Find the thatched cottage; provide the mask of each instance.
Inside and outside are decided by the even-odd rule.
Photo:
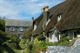
[[[64,9],[65,9],[61,20],[59,23],[57,23],[56,27],[59,32],[66,35],[67,37],[68,35],[74,38],[75,37],[79,36],[80,32],[79,28],[80,30],[80,23],[79,25],[80,21],[80,3],[79,5],[80,1],[79,0],[75,1],[77,0],[66,0],[64,6],[65,6]]]
[[[43,11],[41,15],[36,19],[34,20],[33,18],[33,22],[32,33],[30,34],[35,35],[43,34],[45,37],[49,38],[50,43],[51,42],[58,42],[56,41],[60,40],[60,38],[62,35],[67,36],[74,38],[75,37],[79,37],[80,31],[80,23],[79,25],[80,21],[79,22],[80,18],[80,14],[79,16],[80,12],[80,3],[79,5],[80,1],[78,0],[79,1],[73,0],[65,0],[64,2],[59,4],[55,6],[50,9],[48,9],[48,6],[45,6],[43,9]]]

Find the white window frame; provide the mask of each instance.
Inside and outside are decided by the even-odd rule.
[[[62,16],[60,15],[59,14],[57,18],[59,19],[57,21],[59,22],[61,20]]]

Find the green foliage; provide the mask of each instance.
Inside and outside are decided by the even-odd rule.
[[[46,49],[47,47],[47,46],[46,42],[41,42],[40,45],[40,47],[42,51]]]
[[[5,32],[5,20],[1,19],[0,20],[0,53],[20,53],[22,51],[16,47],[20,47],[24,49],[24,53],[27,53],[27,48],[25,48],[27,43],[26,44],[26,40],[24,39],[20,39],[22,40],[16,39],[18,38],[14,35],[12,36]]]
[[[34,41],[32,51],[35,53],[40,53],[40,51],[45,51],[47,47],[47,43],[45,41],[41,41],[37,39],[39,38],[35,38]]]
[[[25,49],[27,45],[27,40],[25,39],[21,39],[20,43],[19,41],[19,46],[23,49]]]
[[[0,30],[5,31],[5,21],[2,19],[0,19]]]
[[[3,36],[7,33],[3,32],[5,31],[5,21],[2,19],[0,19],[0,36]]]
[[[70,43],[68,38],[64,37],[63,36],[59,42],[54,42],[56,43],[49,42],[47,43],[49,47],[50,46],[68,46]]]
[[[15,35],[11,35],[13,36],[9,35],[11,36],[10,39],[9,41],[12,42],[16,42],[17,41],[17,37]]]
[[[35,38],[34,43],[34,45],[38,46],[40,45],[41,41],[38,40],[38,38]],[[36,44],[37,44],[38,45],[36,45]]]
[[[28,48],[25,48],[23,52],[24,53],[28,53]]]

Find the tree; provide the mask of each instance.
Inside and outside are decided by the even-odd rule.
[[[7,35],[5,31],[5,20],[4,19],[0,19],[0,53],[4,53],[4,51],[8,52],[9,53],[14,53],[14,51],[9,47],[8,46],[6,43],[9,39],[9,37],[7,37]]]

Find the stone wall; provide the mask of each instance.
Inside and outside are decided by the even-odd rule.
[[[47,53],[80,53],[80,38],[78,39],[77,39],[73,45],[74,46],[69,47],[65,46],[48,46],[48,50]]]
[[[72,50],[71,49],[70,47],[62,46],[49,46],[48,49],[48,53],[70,53],[68,51]]]

